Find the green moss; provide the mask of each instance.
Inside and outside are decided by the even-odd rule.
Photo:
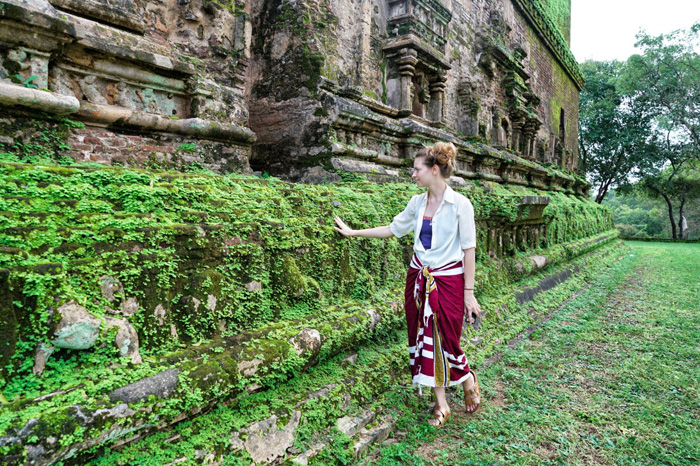
[[[166,417],[203,404],[213,394],[226,398],[255,382],[271,387],[350,346],[358,345],[367,338],[370,319],[364,309],[385,309],[400,298],[412,238],[377,240],[340,237],[333,229],[332,217],[339,215],[354,227],[363,228],[389,223],[419,189],[407,183],[377,184],[359,180],[323,185],[295,185],[268,178],[93,167],[44,167],[30,164],[0,163],[0,225],[4,232],[0,244],[0,305],[8,322],[15,322],[7,339],[12,349],[5,352],[2,392],[11,404],[84,383],[86,387],[21,411],[24,420],[72,402],[94,407],[103,393],[188,360],[177,397],[165,402],[159,412]],[[553,264],[563,264],[587,248],[597,247],[590,242],[613,227],[608,210],[575,196],[480,181],[460,190],[472,200],[479,225],[478,262],[479,298],[489,310],[509,308],[505,322],[527,323],[527,316],[503,290],[512,289],[530,270],[520,271],[515,264],[534,254],[546,255]],[[41,380],[31,374],[35,346],[46,340],[52,311],[64,300],[74,299],[98,317],[109,315],[129,298],[136,298],[140,308],[128,319],[138,331],[144,363],[134,366],[120,356],[108,333],[90,351],[59,351],[51,356]],[[522,196],[549,196],[540,245],[519,244],[505,250],[497,261],[489,258],[487,231],[524,219],[529,210],[521,205]],[[318,354],[300,357],[288,341],[304,327],[311,325],[326,338]],[[237,362],[257,359],[273,362],[248,379],[238,376]],[[239,355],[228,352],[225,342],[265,327]],[[384,314],[374,331],[383,336],[401,326],[400,312]],[[124,292],[110,301],[99,291],[106,275],[123,284]],[[201,379],[214,372],[228,374],[205,387]],[[0,429],[10,419],[0,415]]]

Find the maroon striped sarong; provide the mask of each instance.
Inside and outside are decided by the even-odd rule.
[[[411,374],[414,384],[436,387],[445,387],[463,383],[470,371],[466,356],[460,347],[460,340],[464,315],[464,287],[463,267],[461,262],[456,262],[434,269],[422,265],[414,254],[407,276],[405,292],[405,308],[408,332]]]

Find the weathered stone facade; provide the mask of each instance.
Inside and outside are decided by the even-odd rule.
[[[583,180],[564,174],[577,168],[577,109],[582,77],[568,47],[570,8],[567,0],[530,1],[520,0],[390,0],[334,1],[90,0],[7,0],[0,10],[0,103],[7,107],[70,115],[87,123],[86,137],[103,138],[106,131],[119,135],[136,133],[151,139],[144,142],[128,138],[108,146],[118,151],[105,151],[76,135],[67,154],[75,159],[138,165],[152,158],[167,158],[179,145],[198,141],[227,146],[236,163],[212,162],[204,156],[200,160],[218,171],[244,166],[249,158],[253,168],[293,179],[303,178],[307,166],[363,172],[373,177],[396,178],[418,148],[436,140],[451,140],[460,147],[458,176],[582,193],[588,188]],[[21,131],[9,135],[10,139],[20,137]]]
[[[254,42],[251,54],[251,127],[260,137],[252,158],[253,167],[281,174],[294,174],[297,167],[322,163],[340,170],[348,169],[346,159],[364,160],[365,172],[373,173],[372,163],[401,167],[422,144],[441,139],[455,142],[460,149],[458,175],[547,188],[583,192],[585,184],[542,169],[543,164],[574,171],[577,165],[578,94],[583,82],[577,65],[568,48],[568,17],[560,10],[554,21],[540,2],[467,0],[457,1],[411,0],[319,1],[313,2],[264,1],[251,8]]]
[[[172,148],[192,140],[213,144],[222,143],[234,148],[231,152],[238,168],[248,169],[247,159],[256,136],[244,126],[248,118],[248,108],[245,98],[245,81],[251,32],[245,5],[241,2],[180,1],[98,0],[13,0],[0,3],[0,103],[19,112],[39,110],[52,114],[62,114],[86,122],[86,137],[120,139],[118,143],[106,145],[119,149],[110,152],[114,157],[94,148],[100,144],[87,144],[79,133],[69,141],[71,148],[65,153],[77,160],[117,162],[141,166],[152,152],[167,154],[168,150],[149,150],[149,146],[168,146]],[[17,130],[5,133],[4,150],[10,148],[24,133],[19,124]],[[132,134],[167,142],[143,141],[124,136]],[[62,105],[55,104],[56,96],[68,100]],[[32,96],[21,95],[31,90]]]

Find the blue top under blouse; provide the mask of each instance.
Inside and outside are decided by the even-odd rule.
[[[419,238],[425,250],[429,250],[431,248],[432,238],[432,227],[431,223],[432,221],[432,217],[423,217],[423,220]]]

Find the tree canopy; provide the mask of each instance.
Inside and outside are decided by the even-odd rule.
[[[580,148],[582,168],[597,187],[596,201],[601,202],[612,187],[620,187],[622,192],[635,190],[665,200],[673,238],[682,237],[684,211],[693,200],[700,198],[700,77],[700,22],[690,28],[656,36],[640,33],[636,45],[642,53],[631,56],[626,62],[585,62],[581,66],[587,81],[581,95],[580,118]]]
[[[657,36],[651,36],[645,33],[638,34],[636,46],[642,50],[641,54],[631,56],[627,61],[621,83],[623,91],[631,95],[634,100],[656,114],[656,121],[660,129],[673,132],[674,139],[694,146],[695,156],[700,148],[700,54],[700,22],[695,24],[688,30],[680,30]]]
[[[581,167],[597,189],[596,202],[601,203],[612,186],[625,184],[630,174],[640,167],[653,165],[656,161],[655,145],[653,143],[653,113],[624,94],[619,83],[624,64],[618,61],[606,62],[586,61],[581,66],[586,82],[580,97],[580,117],[579,138]]]

